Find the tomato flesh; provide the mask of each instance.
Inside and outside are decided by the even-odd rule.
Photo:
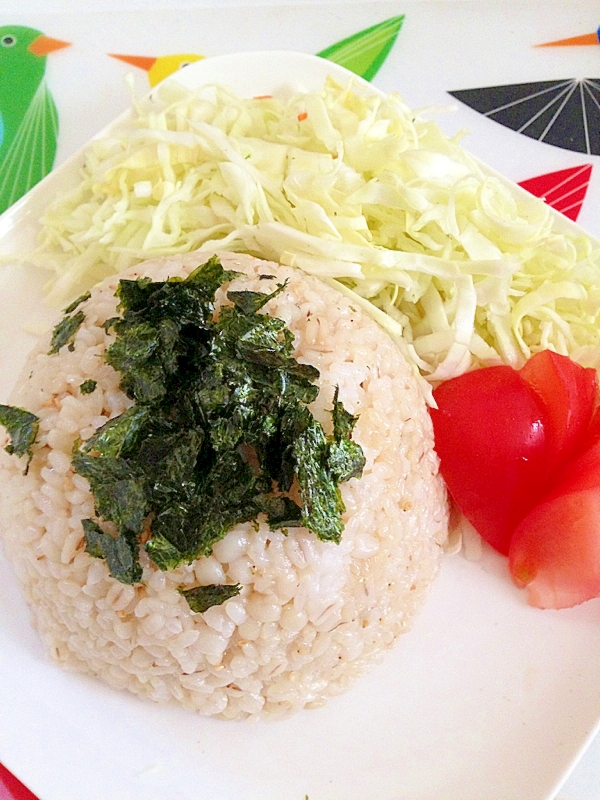
[[[510,573],[518,587],[527,587],[529,604],[542,608],[565,608],[600,595],[600,410],[596,372],[551,351],[543,351],[533,356],[519,372],[507,366],[480,369],[443,383],[433,392],[438,408],[431,411],[440,469],[455,503],[483,538],[500,552],[509,555]]]
[[[545,416],[547,448],[546,459],[546,469],[550,477],[577,453],[582,451],[587,443],[587,434],[594,409],[597,392],[597,383],[596,370],[589,368],[585,368],[568,358],[549,350],[544,350],[534,355],[523,367],[520,371],[521,376],[535,392],[543,408]]]
[[[544,413],[536,394],[516,370],[508,366],[497,366],[470,372],[441,384],[433,393],[438,408],[431,410],[436,447],[440,460],[440,469],[449,491],[460,510],[485,540],[501,553],[508,554],[510,539],[517,524],[541,497],[545,485],[542,479],[546,443]]]
[[[600,440],[600,407],[596,407],[595,411],[592,417],[589,428],[586,434],[586,439],[589,446],[591,446]]]
[[[541,608],[566,608],[600,596],[600,444],[596,443],[576,461],[553,491],[524,518],[515,530],[510,546],[509,565],[513,579],[519,587],[527,587],[529,604]]]

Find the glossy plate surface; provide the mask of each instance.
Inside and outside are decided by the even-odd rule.
[[[111,689],[91,679],[64,672],[46,660],[9,565],[0,557],[0,760],[44,800],[83,797],[87,800],[230,800],[477,800],[550,800],[600,721],[600,637],[598,633],[599,600],[563,612],[539,611],[526,606],[524,595],[510,584],[505,561],[488,550],[477,564],[458,556],[448,558],[414,627],[370,674],[323,708],[274,723],[222,722],[195,716],[181,709],[157,706]],[[334,64],[304,54],[272,52],[215,57],[187,67],[176,79],[191,87],[218,82],[246,95],[319,88],[328,73],[346,82],[350,74]],[[22,328],[50,324],[55,313],[43,306],[40,290],[44,276],[10,264],[0,272],[0,402],[4,402],[34,337]],[[75,185],[81,155],[76,155],[0,217],[0,257],[32,247],[40,212],[57,193]]]

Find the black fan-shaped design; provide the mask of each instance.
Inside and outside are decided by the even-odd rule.
[[[577,152],[600,155],[600,79],[587,78],[580,80],[570,79],[506,85],[453,91],[448,92],[458,100],[493,120],[513,130],[540,141]]]

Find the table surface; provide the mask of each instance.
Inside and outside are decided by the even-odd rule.
[[[335,2],[280,0],[276,2],[196,0],[95,0],[92,11],[87,0],[2,0],[0,26],[19,24],[72,44],[48,57],[45,79],[56,105],[59,122],[55,165],[59,164],[129,104],[129,90],[124,81],[125,73],[133,73],[140,94],[157,78],[158,66],[152,71],[106,56],[111,52],[154,59],[163,70],[169,70],[168,56],[183,53],[205,57],[239,51],[284,49],[323,54],[361,73],[385,91],[398,90],[412,107],[454,105],[455,111],[438,115],[438,121],[449,134],[464,128],[471,131],[464,141],[466,147],[505,175],[541,195],[600,239],[600,145],[590,127],[582,136],[562,134],[562,141],[530,121],[500,114],[499,105],[511,106],[518,84],[547,82],[562,83],[600,74],[600,46],[593,40],[600,18],[596,0],[543,0],[405,0],[342,0]],[[594,739],[558,795],[559,800],[597,800],[600,795],[600,735]],[[583,43],[543,48],[534,45],[588,35],[590,46]],[[0,770],[0,800],[20,796],[3,781]],[[361,44],[361,58],[347,46],[334,46],[349,38]],[[483,89],[490,86],[502,87],[501,100],[491,98]],[[377,25],[376,32],[355,37]]]

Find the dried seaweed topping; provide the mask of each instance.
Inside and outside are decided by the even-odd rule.
[[[96,380],[88,379],[80,384],[79,388],[82,394],[89,394],[96,390],[97,384]]]
[[[58,353],[60,349],[70,341],[81,325],[85,318],[84,312],[80,310],[76,314],[64,316],[62,320],[57,324],[53,331],[51,341],[51,348],[48,354],[50,355]]]
[[[87,291],[75,300],[64,309],[63,314],[70,314],[77,309],[79,305],[87,300],[91,297],[91,292]]]
[[[39,418],[33,414],[21,408],[5,405],[0,405],[0,424],[4,426],[10,438],[10,442],[5,448],[6,452],[20,456],[28,454],[28,465],[32,455],[31,448],[36,438],[39,426]]]
[[[116,525],[116,538],[87,522],[85,526],[87,551],[105,558],[114,577],[130,583],[141,575],[136,553],[141,543],[158,569],[168,570],[210,554],[215,543],[237,524],[265,516],[273,529],[304,525],[323,540],[339,542],[343,528],[341,514],[344,509],[338,483],[361,473],[364,460],[360,447],[350,439],[355,420],[334,397],[333,435],[329,437],[307,407],[317,396],[318,369],[298,363],[293,356],[293,335],[282,320],[260,312],[267,302],[286,289],[283,283],[271,294],[232,290],[226,294],[231,304],[215,315],[215,291],[238,274],[224,270],[216,257],[194,270],[186,279],[121,281],[117,293],[121,317],[109,323],[116,336],[105,359],[121,373],[121,387],[134,403],[127,412],[105,424],[88,440],[75,446],[73,468],[90,481],[100,525],[103,519]],[[208,586],[184,593],[200,608]],[[299,506],[290,496],[293,485],[302,500]],[[215,587],[222,598],[232,587]]]
[[[331,473],[338,483],[344,482],[353,477],[358,477],[362,474],[365,464],[365,458],[361,447],[350,438],[357,418],[345,410],[342,404],[338,401],[339,387],[336,387],[334,397],[332,414],[334,429],[333,441],[331,443],[328,455],[328,466]]]
[[[210,607],[221,604],[227,600],[239,594],[242,588],[238,583],[231,585],[209,585],[197,587],[187,590],[181,590],[181,594],[185,597],[192,611],[199,613],[203,613]]]
[[[93,557],[105,559],[112,575],[124,583],[133,584],[141,579],[142,571],[137,559],[137,542],[125,536],[119,536],[115,538],[104,532],[94,520],[88,519],[82,519],[82,525],[85,536],[86,551]]]

